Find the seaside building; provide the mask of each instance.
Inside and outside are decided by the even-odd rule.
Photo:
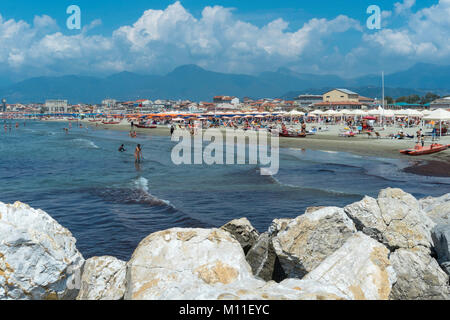
[[[106,99],[102,101],[102,106],[103,106],[107,108],[114,108],[116,106],[117,102],[115,99]]]
[[[2,111],[5,112],[6,112],[6,99],[2,99]]]
[[[359,103],[359,94],[354,92],[347,89],[335,89],[330,91],[323,94],[323,102],[354,102]]]
[[[298,107],[306,109],[313,107],[314,104],[323,102],[323,96],[321,95],[317,95],[305,94],[303,95],[299,95],[298,97],[294,98],[295,103]]]
[[[353,110],[357,109],[361,110],[363,109],[367,109],[369,108],[365,105],[359,102],[351,101],[342,101],[340,102],[325,102],[317,103],[313,105],[313,109],[324,110],[338,110],[342,109]]]
[[[374,105],[376,100],[374,99],[362,96],[359,96],[358,101],[359,99],[359,102],[364,104],[367,105],[371,106]]]
[[[68,101],[66,100],[46,100],[45,105],[46,110],[50,113],[67,113],[68,111]]]
[[[231,104],[236,105],[240,103],[240,101],[237,97],[225,96],[217,96],[213,97],[213,102],[217,104]]]
[[[430,103],[430,110],[443,109],[450,109],[450,97],[444,97],[446,98],[438,99]]]

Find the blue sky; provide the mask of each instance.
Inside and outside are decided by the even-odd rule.
[[[40,75],[85,74],[106,75],[122,71],[131,71],[145,73],[167,73],[180,64],[193,63],[214,71],[254,74],[263,71],[286,67],[298,72],[325,74],[330,73],[348,77],[384,71],[388,73],[408,68],[418,62],[447,64],[450,59],[450,0],[372,0],[368,1],[330,0],[278,0],[241,1],[233,0],[186,0],[178,1],[156,0],[118,0],[100,1],[74,0],[68,1],[2,0],[0,4],[0,77],[16,80]],[[66,25],[66,9],[71,3],[81,7],[82,30],[67,30]],[[369,30],[366,26],[368,5],[378,5],[382,12],[382,30]]]

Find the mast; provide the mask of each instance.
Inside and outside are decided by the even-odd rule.
[[[382,71],[382,98],[383,108],[381,120],[383,126],[384,123],[384,118],[385,102],[385,96],[384,79],[384,71]]]
[[[384,81],[384,71],[382,71],[382,94],[383,110],[385,107],[385,96]]]

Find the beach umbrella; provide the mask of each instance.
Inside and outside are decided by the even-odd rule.
[[[450,121],[450,112],[443,109],[437,109],[432,112],[427,116],[422,119],[426,120],[430,120],[439,121],[440,127],[439,134],[441,137],[442,133],[442,122],[445,121]]]
[[[179,121],[183,121],[186,119],[180,118],[176,118],[172,119],[172,121],[179,122]]]
[[[316,111],[311,112],[311,114],[318,115],[322,115],[325,113],[319,110],[314,110]]]
[[[394,117],[395,115],[393,111],[391,110],[385,110],[383,114],[384,117]]]
[[[322,114],[329,116],[335,116],[339,114],[339,113],[333,110],[329,110],[325,112]]]
[[[290,116],[304,116],[305,114],[305,113],[295,110],[293,110],[288,113]]]

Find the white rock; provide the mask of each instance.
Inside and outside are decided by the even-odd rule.
[[[114,257],[108,256],[104,256],[100,257],[93,257],[85,261],[83,269],[81,281],[81,288],[77,300],[118,300],[123,299],[125,291],[125,287],[126,263]]]
[[[423,199],[419,200],[422,210],[437,224],[450,224],[450,193],[436,198],[430,197]]]
[[[13,205],[7,205],[0,202],[0,299],[73,299],[78,295],[79,286],[80,269],[84,263],[84,259],[75,246],[76,240],[69,231],[60,225],[44,211],[33,209],[27,205],[17,202]]]
[[[273,245],[282,267],[288,278],[301,278],[316,267],[327,257],[333,253],[343,245],[347,239],[353,235],[356,231],[355,226],[350,218],[345,214],[343,209],[335,207],[328,207],[309,212],[292,220],[283,231],[279,232],[273,239]]]
[[[450,299],[450,292],[448,284],[449,280],[448,276],[439,266],[436,260],[431,257],[429,249],[421,247],[417,247],[413,249],[399,249],[390,255],[390,260],[396,272],[398,279],[392,290],[391,299],[400,300],[429,300],[433,299],[446,300]]]
[[[317,283],[314,286],[311,282],[306,288],[315,288],[310,292],[306,292],[299,283],[298,288],[294,288],[290,285],[277,284],[272,281],[267,283],[254,277],[248,264],[245,259],[244,253],[239,243],[229,233],[219,229],[184,229],[176,228],[151,234],[140,243],[127,265],[127,284],[125,299],[145,300],[166,299],[196,300],[201,299],[211,300],[222,299],[312,299],[316,298],[333,299],[343,299],[347,297],[334,288]]]
[[[412,248],[416,246],[432,247],[431,230],[435,224],[421,209],[419,202],[411,195],[399,189],[393,189],[389,188],[381,191],[377,200],[370,197],[365,197],[362,201],[354,203],[343,208],[347,214],[354,222],[358,230],[381,242],[393,251],[398,248]]]
[[[337,287],[341,292],[353,300],[388,300],[391,291],[392,285],[396,280],[395,272],[388,259],[389,251],[385,246],[360,232],[348,239],[342,247],[327,258],[316,268],[303,278],[306,280],[313,280]]]

